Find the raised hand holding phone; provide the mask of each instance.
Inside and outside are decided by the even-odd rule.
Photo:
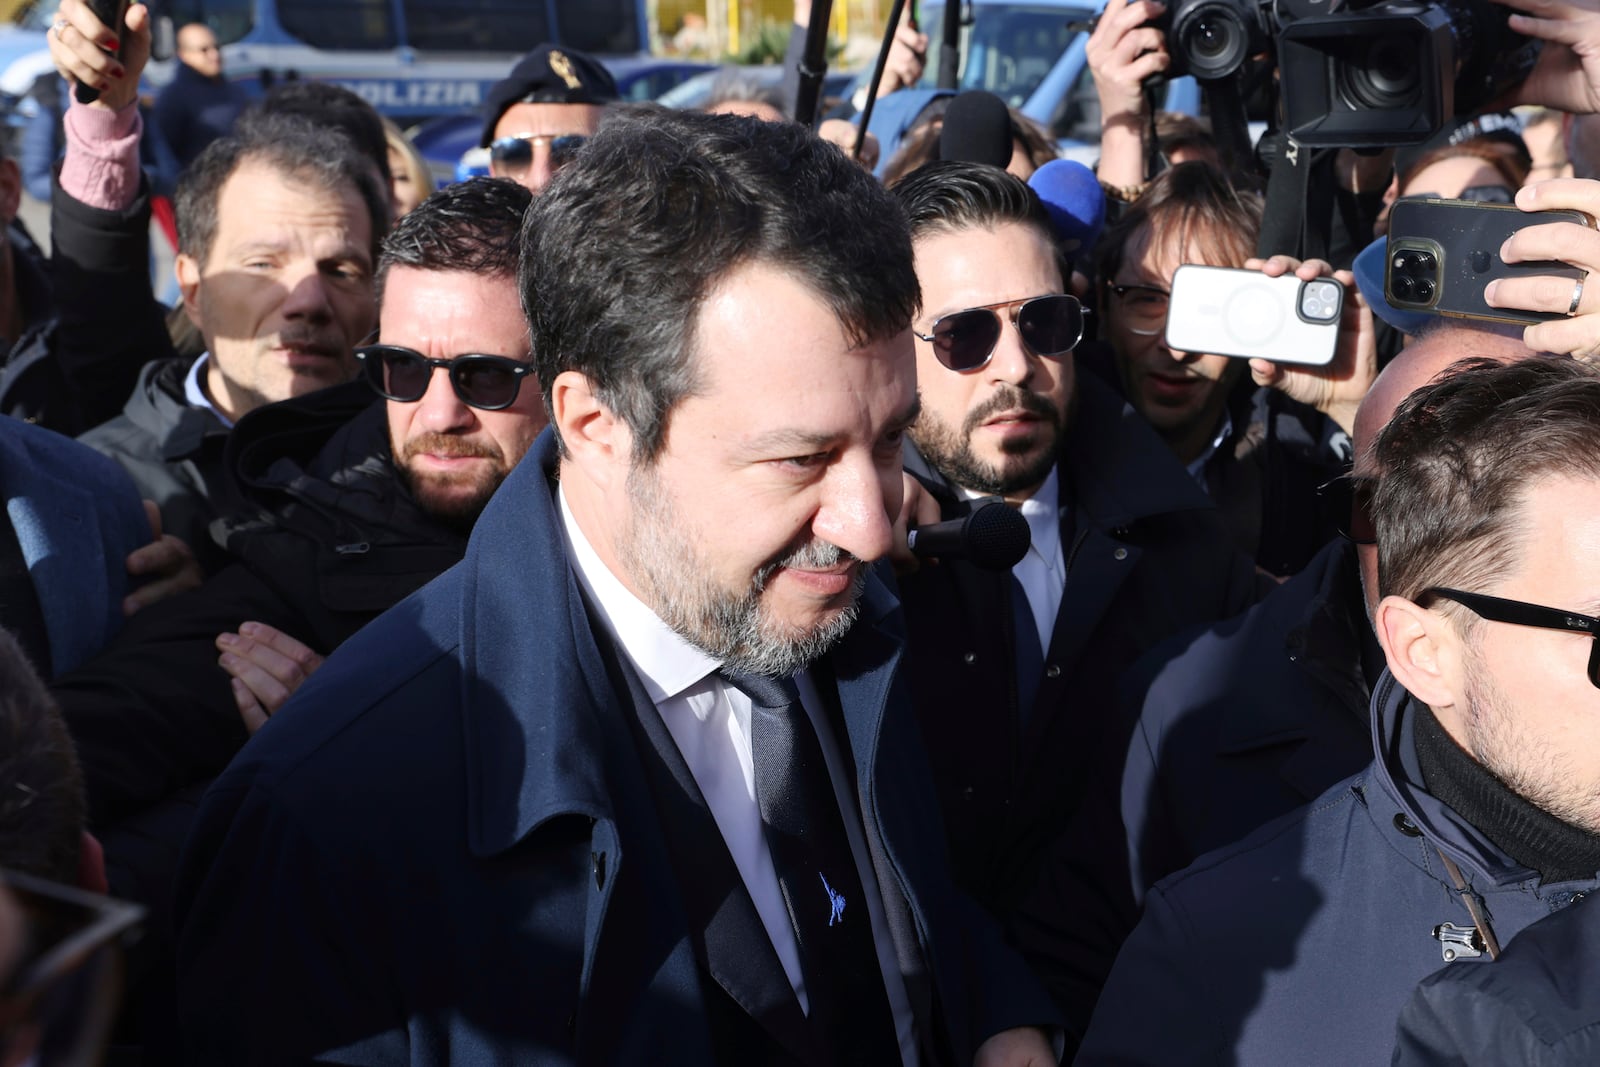
[[[138,82],[150,53],[150,22],[148,10],[143,3],[116,6],[122,13],[119,33],[101,19],[85,0],[63,0],[48,34],[51,57],[59,73],[73,83],[76,89],[93,90],[93,98],[78,97],[79,101],[116,110],[134,102],[138,94]]]
[[[1531,348],[1589,359],[1600,357],[1600,292],[1587,292],[1589,275],[1600,270],[1600,236],[1591,221],[1600,216],[1600,181],[1585,179],[1552,179],[1523,187],[1516,196],[1516,207],[1527,213],[1564,211],[1576,213],[1587,222],[1552,222],[1518,229],[1500,248],[1500,257],[1507,263],[1555,261],[1568,267],[1563,273],[1536,273],[1526,277],[1496,279],[1485,288],[1484,299],[1491,307],[1541,313],[1549,319],[1525,327],[1524,342]]]

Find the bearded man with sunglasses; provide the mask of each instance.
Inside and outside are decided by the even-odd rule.
[[[379,261],[380,321],[377,343],[357,349],[366,378],[253,410],[232,430],[227,457],[242,505],[216,526],[231,561],[198,589],[147,608],[103,652],[52,684],[82,765],[91,821],[100,832],[117,894],[167,916],[177,855],[205,782],[221,771],[247,739],[332,651],[367,623],[462,559],[476,517],[546,423],[516,281],[521,219],[533,197],[523,186],[484,177],[440,190],[402,220],[385,244]],[[177,1062],[172,1031],[167,923],[156,923],[133,960],[132,982],[147,1010],[140,1027],[149,1062]]]
[[[1199,860],[1148,893],[1142,919],[1117,958],[1081,1049],[1079,1063],[1225,1062],[1241,1065],[1388,1063],[1399,1012],[1417,983],[1435,970],[1488,964],[1529,925],[1600,888],[1600,576],[1600,371],[1581,361],[1538,356],[1514,362],[1460,364],[1408,398],[1376,439],[1371,458],[1380,476],[1371,507],[1378,555],[1374,623],[1386,665],[1369,703],[1374,763],[1315,798],[1307,807]]]
[[[986,572],[960,560],[945,560],[901,580],[910,631],[910,674],[959,883],[1000,917],[1008,916],[1051,842],[1075,809],[1113,709],[1118,676],[1139,654],[1182,627],[1228,617],[1248,605],[1258,590],[1250,562],[1233,548],[1210,501],[1143,421],[1101,382],[1075,373],[1072,351],[1082,333],[1082,308],[1065,290],[1065,273],[1044,208],[1026,184],[994,167],[945,161],[924,166],[892,189],[911,221],[923,307],[914,322],[922,413],[911,429],[910,468],[939,500],[946,519],[966,514],[976,496],[1001,495],[1028,518],[1034,544],[1011,574]]]

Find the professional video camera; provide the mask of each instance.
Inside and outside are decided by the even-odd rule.
[[[1300,144],[1314,146],[1379,147],[1420,143],[1456,114],[1477,110],[1528,75],[1541,43],[1508,30],[1508,10],[1488,0],[1388,0],[1347,3],[1335,0],[1175,0],[1160,23],[1173,61],[1168,75],[1188,74],[1214,84],[1236,77],[1256,55],[1276,53],[1286,133]]]

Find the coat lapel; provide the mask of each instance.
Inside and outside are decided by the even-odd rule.
[[[630,724],[638,738],[654,802],[688,920],[688,934],[699,964],[728,996],[794,1057],[803,1063],[821,1064],[822,1058],[798,1001],[706,801],[678,747],[638,677],[597,626],[596,631],[615,689],[628,695]]]

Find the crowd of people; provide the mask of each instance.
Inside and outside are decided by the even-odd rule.
[[[0,410],[0,1064],[252,1064],[1407,1064],[1593,1063],[1600,1055],[1593,893],[1600,879],[1600,446],[1600,238],[1594,227],[1562,222],[1518,230],[1498,256],[1579,269],[1492,282],[1491,306],[1548,313],[1528,327],[1404,312],[1384,298],[1385,230],[1398,198],[1422,195],[1600,215],[1600,7],[1591,0],[1511,0],[1513,27],[1545,43],[1510,112],[1458,117],[1415,149],[1333,154],[1340,219],[1325,259],[1261,247],[1265,200],[1193,117],[1154,115],[1143,82],[1168,66],[1158,0],[1110,0],[1086,42],[1104,127],[1098,175],[1108,222],[1092,247],[1068,239],[1028,179],[1055,157],[1047,134],[999,106],[999,159],[966,159],[940,131],[966,118],[949,97],[919,117],[876,179],[847,120],[819,132],[786,117],[786,96],[729,80],[704,114],[623,104],[603,63],[557,44],[534,47],[487,96],[482,121],[493,174],[436,189],[402,133],[344,89],[296,82],[236,110],[203,25],[178,35],[185,73],[152,115],[183,159],[174,197],[177,306],[154,299],[148,243],[157,189],[139,156],[149,12],[133,5],[118,36],[81,0],[62,0],[50,47],[63,79],[99,92],[64,108],[47,257],[14,221],[23,173],[0,162]],[[1175,350],[1167,337],[1175,272],[1192,263],[1344,286],[1333,361],[1324,365]],[[996,500],[1020,513],[1030,541],[1016,565],[995,570],[961,539]],[[916,82],[928,39],[901,26],[884,92]],[[931,559],[907,543],[931,526],[951,534]]]

